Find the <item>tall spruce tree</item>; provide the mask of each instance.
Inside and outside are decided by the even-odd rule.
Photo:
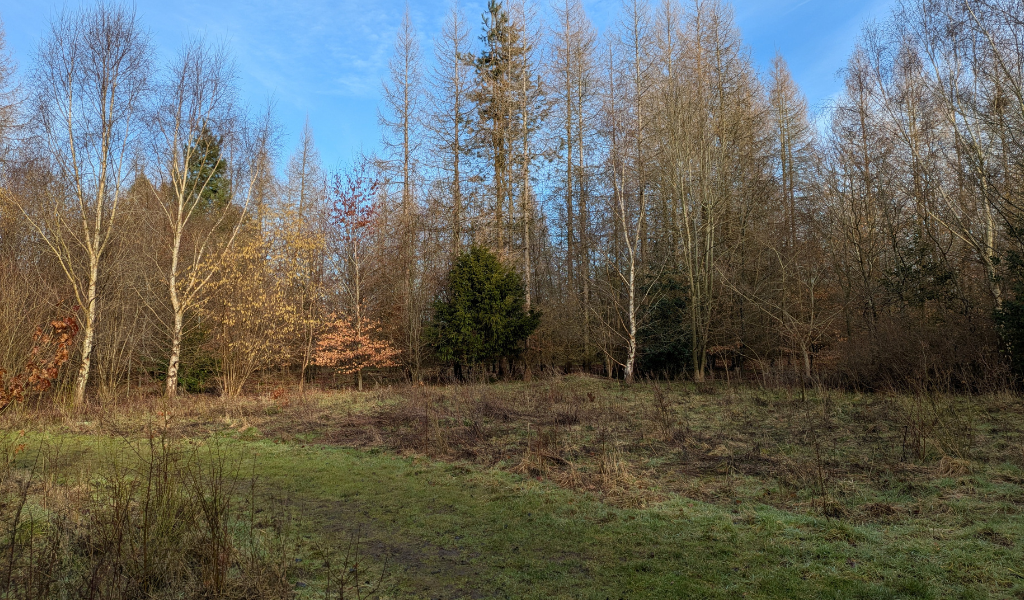
[[[215,213],[223,210],[230,201],[230,181],[227,174],[227,163],[221,156],[221,140],[207,128],[205,126],[184,154],[188,157],[186,183],[186,193],[192,200],[200,214]]]

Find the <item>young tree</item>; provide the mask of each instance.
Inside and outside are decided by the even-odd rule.
[[[134,11],[121,7],[102,3],[78,11],[66,10],[56,17],[38,50],[36,67],[32,77],[37,127],[60,184],[43,218],[36,218],[21,208],[56,258],[71,285],[82,314],[80,365],[75,386],[74,401],[83,403],[90,374],[97,324],[100,279],[105,255],[120,222],[119,210],[133,174],[150,79],[151,44]]]
[[[396,358],[401,354],[381,335],[379,322],[371,319],[350,316],[335,319],[328,324],[326,332],[320,335],[314,360],[317,365],[336,368],[343,373],[356,375],[357,391],[363,391],[363,370],[373,368],[384,368],[397,366]]]
[[[58,376],[61,367],[69,360],[71,348],[79,329],[77,321],[72,317],[52,320],[46,328],[37,327],[32,337],[33,345],[19,371],[10,374],[4,369],[0,367],[0,414],[15,403],[24,401],[25,393],[40,393],[49,390]]]
[[[497,369],[501,370],[501,361],[515,357],[521,352],[522,344],[536,329],[540,319],[540,312],[525,309],[525,288],[521,277],[512,269],[502,264],[495,254],[481,246],[473,246],[457,260],[450,273],[440,297],[434,304],[434,315],[428,333],[440,360],[453,365],[456,377],[462,379],[464,365],[474,366],[481,363],[497,363]]]
[[[391,346],[377,337],[378,320],[373,317],[374,305],[377,298],[370,286],[369,276],[373,261],[374,241],[380,230],[380,198],[382,182],[371,174],[365,162],[344,175],[335,173],[331,187],[331,244],[335,267],[334,272],[335,282],[341,294],[342,313],[335,317],[332,326],[334,333],[320,339],[324,344],[318,346],[318,365],[322,359],[337,367],[340,359],[346,356],[350,367],[356,364],[357,385],[361,388],[361,370],[370,366],[388,366],[399,354],[391,351]],[[382,362],[378,365],[366,362],[378,359]]]
[[[236,241],[233,251],[225,257],[217,257],[216,277],[212,278],[208,286],[209,298],[202,304],[201,311],[211,330],[210,347],[219,361],[219,376],[222,394],[227,397],[236,397],[241,395],[247,382],[260,370],[285,363],[288,359],[289,340],[294,336],[299,316],[295,306],[288,297],[288,282],[278,277],[273,268],[274,244],[256,226],[255,220],[250,220]]]

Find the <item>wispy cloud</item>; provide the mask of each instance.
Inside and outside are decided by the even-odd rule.
[[[783,16],[788,15],[807,4],[814,0],[801,0],[789,8],[785,10],[782,14]]]
[[[242,90],[249,104],[259,104],[273,96],[284,128],[297,134],[308,115],[317,132],[323,156],[330,164],[351,156],[352,148],[374,148],[377,142],[376,105],[398,27],[407,5],[420,35],[424,57],[431,59],[431,39],[439,32],[453,0],[337,0],[177,0],[136,0],[138,10],[152,31],[162,54],[166,56],[175,50],[185,34],[204,34],[212,40],[224,40],[236,57]],[[759,65],[765,67],[778,49],[783,53],[812,104],[825,101],[842,87],[835,74],[844,64],[866,18],[883,16],[892,0],[847,1],[823,0],[733,0],[737,22]],[[0,12],[6,23],[8,39],[23,67],[30,63],[31,50],[45,30],[47,18],[67,1],[72,6],[92,0],[36,0],[0,0]],[[584,5],[597,29],[606,31],[613,26],[622,5],[621,0],[584,0]],[[486,0],[458,0],[476,39]],[[550,0],[536,0],[543,13],[550,5]]]

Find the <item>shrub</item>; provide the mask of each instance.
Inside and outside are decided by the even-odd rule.
[[[536,329],[540,320],[540,312],[525,309],[525,287],[519,275],[502,263],[491,251],[479,246],[473,246],[456,261],[448,276],[447,283],[433,308],[433,320],[427,334],[442,361],[453,364],[457,376],[461,376],[461,365],[475,365],[481,363],[493,363],[518,356],[522,350],[522,344]]]

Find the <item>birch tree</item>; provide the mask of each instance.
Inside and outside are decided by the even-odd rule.
[[[614,266],[616,279],[621,283],[624,299],[619,301],[612,329],[620,334],[625,345],[625,358],[620,361],[626,382],[633,382],[639,349],[638,336],[643,306],[650,288],[641,282],[641,271],[645,269],[645,247],[649,194],[646,163],[649,122],[650,95],[652,91],[651,17],[648,5],[640,0],[632,0],[625,4],[615,43],[609,46],[605,109],[609,140],[608,170],[611,186],[610,212],[613,217],[611,228],[617,248],[607,260]]]
[[[202,304],[208,286],[231,251],[251,201],[255,182],[262,176],[266,165],[258,159],[264,152],[270,135],[268,122],[256,125],[254,131],[244,132],[245,123],[236,115],[233,67],[223,50],[210,47],[199,38],[187,42],[165,72],[160,88],[160,99],[153,120],[156,168],[151,178],[153,195],[163,218],[165,253],[161,268],[171,312],[168,328],[171,340],[165,388],[167,396],[173,398],[177,392],[182,339],[188,315]],[[235,178],[231,174],[239,165],[248,162]]]
[[[55,17],[38,50],[32,80],[38,132],[59,181],[45,215],[35,219],[23,210],[58,262],[72,289],[81,312],[80,361],[73,398],[77,405],[84,401],[92,363],[97,323],[100,281],[106,251],[120,223],[120,210],[134,174],[151,74],[151,43],[136,14],[127,8],[101,3],[86,9],[66,10]]]

